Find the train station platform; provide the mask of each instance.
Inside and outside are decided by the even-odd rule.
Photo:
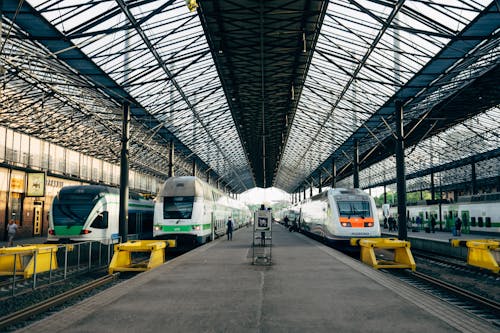
[[[272,266],[252,265],[252,228],[244,228],[235,232],[232,241],[221,238],[174,259],[159,267],[128,280],[20,330],[21,332],[265,332],[492,332],[496,329],[425,293],[322,244],[275,224],[273,232]]]

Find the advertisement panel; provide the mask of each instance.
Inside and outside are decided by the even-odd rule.
[[[27,179],[26,196],[29,197],[41,197],[45,196],[46,176],[44,172],[30,172],[32,173],[27,173]]]

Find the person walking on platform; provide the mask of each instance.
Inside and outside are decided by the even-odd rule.
[[[232,220],[231,217],[229,217],[227,223],[227,240],[232,240],[232,236],[234,225]]]
[[[389,231],[393,231],[393,230],[395,227],[395,220],[393,216],[391,214],[388,219],[389,229]]]
[[[435,233],[436,220],[433,214],[431,217],[430,224],[431,222],[431,232],[434,233]]]
[[[285,227],[288,227],[289,225],[289,220],[288,216],[285,216],[284,219],[284,223]]]
[[[420,231],[421,229],[421,223],[422,221],[420,216],[418,215],[416,218],[417,229]]]
[[[8,226],[7,224],[8,242],[8,247],[12,247],[13,245],[13,241],[18,229],[18,225],[12,220],[10,220]]]
[[[456,236],[461,236],[462,221],[461,220],[459,216],[457,216],[455,222],[455,226]]]

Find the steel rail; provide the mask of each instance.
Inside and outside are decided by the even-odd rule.
[[[448,283],[419,272],[412,272],[410,276],[414,276],[431,284],[437,286],[460,296],[463,297],[472,302],[477,303],[499,314],[500,314],[500,303],[490,299],[484,297]]]

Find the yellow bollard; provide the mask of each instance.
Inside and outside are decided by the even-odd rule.
[[[109,267],[108,273],[131,271],[139,272],[148,270],[163,264],[165,259],[165,247],[176,247],[176,240],[141,240],[139,241],[130,241],[125,243],[117,244],[114,247],[115,252]],[[132,263],[132,252],[150,252],[149,260],[141,263]]]
[[[0,249],[0,275],[21,275],[25,278],[28,278],[35,274],[35,265],[36,267],[36,273],[46,272],[50,270],[54,270],[58,268],[56,253],[58,249],[58,245],[42,244],[34,244],[32,245],[19,246]]]
[[[377,269],[386,268],[392,269],[397,268],[416,270],[416,265],[410,250],[410,242],[391,238],[352,238],[349,243],[353,246],[359,245],[361,248],[361,260],[365,263]],[[375,253],[375,249],[379,249],[394,250],[394,261],[384,260],[377,260]]]
[[[500,241],[487,239],[479,240],[471,240],[465,241],[457,239],[450,239],[450,242],[453,247],[468,247],[467,263],[470,265],[486,269],[498,274],[500,272],[500,268],[497,260],[495,257],[494,253],[500,253]]]

